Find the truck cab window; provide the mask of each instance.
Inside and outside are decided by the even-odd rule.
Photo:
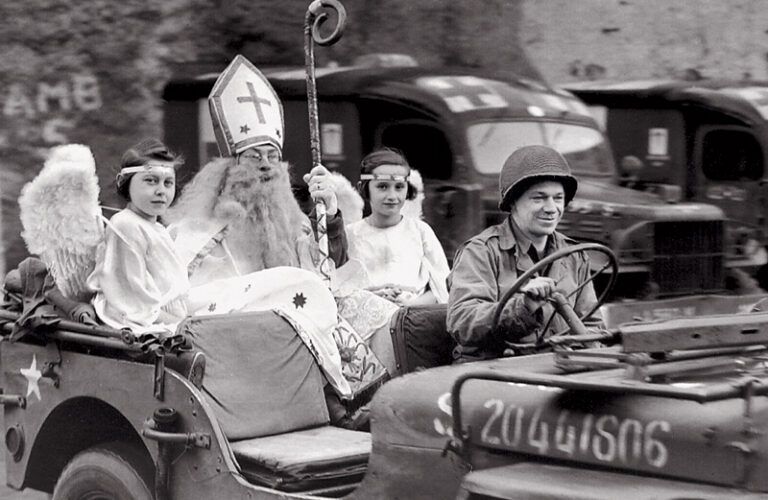
[[[446,180],[452,177],[452,155],[448,141],[443,132],[432,125],[420,123],[397,123],[386,127],[381,133],[380,140],[381,145],[396,148],[402,151],[411,166],[419,171],[425,179],[431,179]]]
[[[480,173],[497,175],[505,160],[514,150],[525,145],[542,144],[553,147],[564,155],[576,173],[595,177],[609,177],[615,174],[615,167],[611,153],[603,135],[595,129],[581,125],[538,121],[507,121],[499,120],[474,123],[468,127],[467,132],[469,147],[475,167]]]
[[[753,135],[744,131],[723,129],[709,131],[704,137],[702,148],[702,171],[707,179],[717,181],[727,181],[756,180],[762,178],[764,170],[762,153],[759,143]]]

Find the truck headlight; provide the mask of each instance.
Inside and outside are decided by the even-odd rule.
[[[751,265],[764,265],[768,260],[768,255],[764,246],[760,241],[760,234],[758,229],[747,226],[736,224],[732,222],[726,224],[726,250],[728,258],[733,259],[748,259]]]

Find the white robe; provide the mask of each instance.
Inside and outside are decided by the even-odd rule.
[[[229,277],[193,287],[190,291],[187,302],[192,315],[197,316],[227,314],[239,312],[272,310],[289,322],[302,340],[312,353],[334,388],[344,397],[350,397],[353,393],[353,388],[345,376],[340,350],[334,337],[337,333],[337,307],[333,296],[320,278],[315,273],[302,269],[282,266],[238,276]],[[258,331],[258,325],[254,325],[254,331]]]
[[[350,397],[354,392],[343,372],[341,356],[334,337],[337,332],[337,308],[331,293],[316,274],[302,269],[283,267],[213,281],[190,289],[186,264],[179,255],[167,229],[158,223],[149,221],[127,208],[115,215],[107,225],[105,240],[94,271],[87,282],[96,293],[93,302],[97,314],[104,323],[114,328],[128,327],[135,333],[164,329],[174,332],[179,322],[189,314],[197,316],[254,311],[272,310],[290,322],[315,357],[335,389],[344,397]],[[174,322],[161,323],[159,319],[161,309],[170,315]]]
[[[200,217],[179,220],[168,227],[173,239],[177,254],[190,272],[190,280],[193,287],[206,284],[219,279],[237,277],[248,273],[243,270],[253,266],[249,263],[238,262],[229,247],[227,236],[227,221],[217,218],[207,218]],[[294,243],[298,261],[298,267],[318,273],[319,256],[315,255],[312,239],[312,231],[309,219],[307,219],[302,227],[303,234]],[[261,269],[251,269],[256,272]]]
[[[147,220],[129,209],[124,209],[112,217],[106,228],[104,241],[98,252],[96,267],[88,279],[88,286],[96,293],[92,301],[98,317],[107,325],[114,328],[129,327],[136,333],[162,329],[174,330],[177,323],[187,316],[185,297],[189,289],[186,267],[178,257],[168,231],[161,224]],[[160,323],[160,310],[167,314],[171,322]]]
[[[439,303],[446,303],[448,296],[446,281],[449,271],[447,260],[438,239],[428,224],[416,218],[405,216],[398,224],[385,228],[377,228],[370,224],[367,218],[346,226],[347,236],[349,243],[349,257],[361,263],[365,273],[361,278],[360,287],[372,290],[390,286],[398,287],[414,297],[423,294],[427,289],[431,290]]]
[[[345,397],[354,396],[384,376],[387,369],[393,374],[394,354],[387,357],[393,360],[383,365],[366,343],[377,329],[384,328],[397,306],[370,293],[346,289],[341,293],[334,285],[339,281],[334,270],[330,286],[344,298],[337,297],[341,304],[339,310],[332,301],[334,295],[319,278],[316,263],[320,261],[313,253],[313,236],[308,219],[302,236],[296,241],[298,260],[302,269],[282,267],[245,274],[226,245],[225,221],[214,218],[197,217],[178,221],[171,226],[177,252],[185,264],[191,269],[193,290],[190,294],[190,310],[204,314],[214,304],[213,314],[223,311],[249,311],[271,308],[290,321],[316,356],[320,365],[339,394]],[[292,297],[291,288],[302,277],[305,285],[321,286],[315,293],[327,296],[321,301],[312,299],[311,304],[326,304],[312,313],[306,309],[298,310],[286,300],[287,308],[276,307],[270,296]],[[223,293],[247,289],[248,293],[222,301]],[[334,319],[332,326],[327,322],[328,314]],[[328,343],[329,338],[335,342],[335,348]],[[345,270],[354,269],[347,263]]]

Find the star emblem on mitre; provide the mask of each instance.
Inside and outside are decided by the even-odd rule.
[[[225,70],[221,73],[213,87],[208,98],[213,128],[221,156],[234,156],[251,147],[269,143],[282,152],[284,123],[282,105],[275,91],[265,76],[249,61],[241,55],[237,55]]]
[[[42,399],[39,387],[39,381],[42,376],[42,372],[37,367],[36,357],[33,353],[33,359],[29,368],[24,368],[20,369],[20,373],[27,379],[27,390],[26,395],[27,399],[33,392],[36,395],[39,401]]]

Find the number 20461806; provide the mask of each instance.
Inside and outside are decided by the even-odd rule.
[[[483,422],[478,436],[481,443],[487,446],[560,458],[569,458],[597,462],[650,467],[656,469],[662,468],[668,463],[669,451],[665,440],[671,436],[672,430],[670,423],[663,420],[643,421],[631,418],[625,418],[612,414],[596,414],[537,408],[529,408],[509,404],[497,399],[489,399],[483,405]]]

